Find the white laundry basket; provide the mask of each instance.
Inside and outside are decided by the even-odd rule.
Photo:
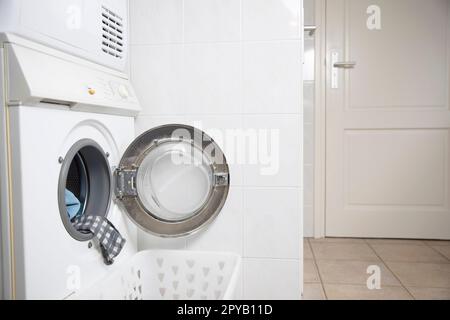
[[[240,277],[240,269],[241,259],[238,255],[222,253],[215,253],[180,251],[148,251],[140,252],[119,270],[109,276],[86,292],[74,298],[84,300],[230,300],[238,298],[237,293],[238,282]]]

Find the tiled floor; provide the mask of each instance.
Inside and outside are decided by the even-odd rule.
[[[385,300],[410,300],[414,299],[421,300],[439,299],[450,300],[450,241],[391,240],[369,239],[305,239],[304,243],[305,259],[304,271],[305,285],[304,300],[374,300],[378,299]],[[381,290],[369,290],[367,283],[370,276],[367,269],[372,266],[376,266],[376,269],[381,271]]]

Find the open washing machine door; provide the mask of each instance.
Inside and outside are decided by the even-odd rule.
[[[182,125],[167,125],[150,130],[139,137],[129,146],[122,158],[119,167],[114,171],[116,200],[121,203],[131,220],[143,230],[155,235],[163,237],[179,237],[192,234],[212,222],[222,209],[228,196],[230,180],[229,168],[225,157],[221,149],[207,134],[193,127]]]

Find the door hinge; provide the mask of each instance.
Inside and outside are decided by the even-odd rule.
[[[228,186],[229,184],[229,174],[227,173],[216,173],[214,176],[214,185],[218,187]]]
[[[114,174],[115,180],[115,194],[118,199],[122,199],[126,197],[136,197],[138,196],[136,184],[137,169],[116,169]]]

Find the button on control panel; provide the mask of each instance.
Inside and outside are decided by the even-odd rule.
[[[112,89],[109,85],[108,81],[100,77],[86,84],[86,90],[89,96],[90,96],[94,97],[98,99],[102,99],[104,98],[109,99],[113,98],[114,94],[113,90]]]
[[[119,96],[124,99],[128,99],[130,95],[129,91],[127,87],[128,86],[123,85],[119,85],[118,90]]]
[[[111,81],[110,84],[112,91],[116,94],[123,100],[128,100],[132,98],[133,98],[133,96],[129,87],[125,84]]]

